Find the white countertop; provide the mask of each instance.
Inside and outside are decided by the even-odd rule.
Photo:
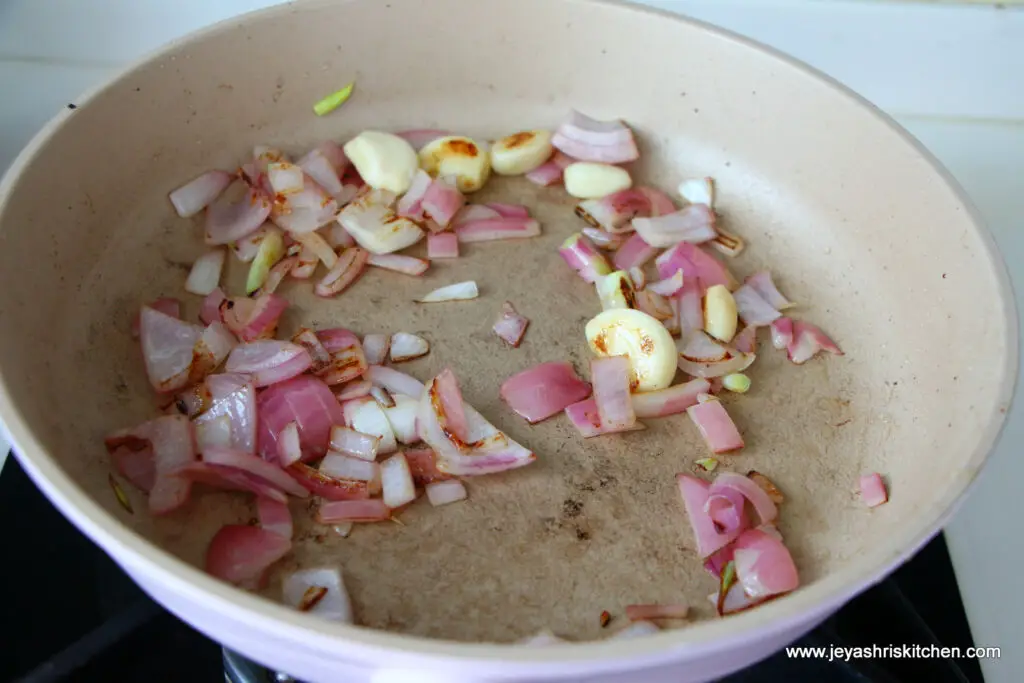
[[[1024,69],[1024,9],[1007,3],[962,5],[956,3],[819,0],[648,0],[647,4],[684,13],[747,35],[789,53],[836,77],[893,115],[946,164],[976,202],[1001,247],[1018,290],[1024,285],[1024,233],[1015,228],[1024,212],[1024,89],[1019,78]],[[279,0],[6,0],[0,4],[0,91],[6,95],[0,114],[0,168],[5,168],[37,129],[70,100],[161,43],[199,27],[242,12],[275,4]],[[1024,458],[1013,452],[1024,433],[1024,404],[1016,402],[1001,443],[973,493],[946,530],[976,645],[1002,647],[1002,659],[981,661],[987,683],[1018,683],[1024,670],[1024,648],[1013,648],[1024,628],[1024,592],[1017,590],[1024,552],[1010,503],[1024,478]]]

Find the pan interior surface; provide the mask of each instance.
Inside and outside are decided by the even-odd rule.
[[[599,118],[623,118],[638,134],[643,158],[632,168],[635,182],[671,191],[683,177],[713,176],[718,188],[717,210],[749,248],[729,265],[738,277],[769,267],[801,317],[821,325],[847,353],[794,366],[762,336],[749,394],[723,397],[747,441],[745,450],[720,458],[723,470],[766,473],[786,494],[779,525],[809,591],[841,571],[864,582],[934,526],[980,468],[1007,404],[1015,355],[1004,278],[969,210],[920,150],[859,102],[803,70],[703,27],[607,4],[529,0],[472,4],[453,0],[354,1],[281,8],[218,27],[159,54],[65,115],[13,181],[0,213],[0,369],[8,426],[33,438],[22,459],[51,459],[111,517],[188,564],[201,567],[205,546],[222,523],[245,523],[256,515],[251,496],[197,490],[187,508],[165,519],[150,519],[142,495],[130,489],[136,515],[123,511],[110,491],[103,435],[158,414],[129,326],[140,304],[164,295],[182,297],[186,319],[195,319],[200,300],[181,289],[190,263],[203,252],[201,220],[178,219],[166,199],[167,192],[209,168],[233,169],[260,143],[298,154],[326,138],[342,141],[365,129],[443,128],[489,140],[522,129],[556,126],[572,107]],[[539,456],[529,468],[468,481],[470,501],[436,510],[421,500],[400,516],[403,524],[359,524],[347,540],[314,522],[305,502],[292,501],[297,547],[275,570],[266,595],[276,599],[282,574],[298,566],[332,563],[342,566],[360,625],[458,641],[512,641],[545,628],[579,641],[604,636],[597,615],[632,603],[687,602],[695,632],[714,616],[707,596],[717,585],[701,566],[673,478],[709,453],[685,415],[649,420],[644,432],[583,440],[562,415],[530,427],[498,399],[498,387],[509,375],[544,361],[569,360],[585,375],[590,371],[583,326],[601,308],[591,287],[567,269],[556,252],[562,241],[583,226],[562,188],[539,188],[520,178],[495,178],[473,200],[527,203],[544,228],[541,238],[465,245],[458,260],[435,262],[420,279],[372,269],[336,300],[314,298],[310,282],[289,281],[279,291],[292,301],[279,337],[305,326],[344,326],[361,333],[408,331],[430,340],[430,354],[401,368],[423,380],[449,366],[459,375],[467,402]],[[532,321],[521,348],[508,349],[490,329],[505,299]],[[481,289],[474,301],[421,305],[412,300],[438,286],[473,279]],[[892,500],[868,511],[854,493],[860,473],[884,473]],[[313,117],[311,103],[353,79],[357,94],[330,117]],[[240,294],[244,270],[229,257],[229,289]],[[799,594],[761,608],[782,613]]]

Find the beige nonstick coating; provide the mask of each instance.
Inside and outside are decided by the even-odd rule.
[[[805,585],[795,594],[733,619],[737,630],[793,614],[868,582],[930,535],[975,477],[1004,419],[1016,369],[1016,327],[1007,280],[989,238],[948,178],[913,141],[864,103],[806,70],[705,27],[618,5],[574,0],[358,0],[291,5],[232,21],[171,46],[58,117],[7,175],[0,212],[0,410],[24,460],[90,520],[113,533],[123,524],[153,545],[121,539],[158,564],[254,610],[269,609],[192,572],[218,526],[255,517],[252,496],[198,489],[186,509],[158,521],[147,516],[143,496],[125,483],[137,513],[125,513],[111,492],[102,435],[157,415],[130,324],[140,305],[162,295],[183,298],[187,319],[194,319],[200,300],[181,289],[190,263],[203,252],[201,220],[179,219],[166,199],[167,192],[208,168],[235,168],[260,143],[298,154],[325,138],[342,142],[363,129],[443,128],[488,139],[526,128],[555,127],[573,106],[596,117],[621,117],[635,127],[643,156],[631,169],[637,182],[670,191],[685,177],[714,176],[723,220],[750,245],[730,266],[740,277],[766,266],[798,308],[792,314],[819,323],[847,352],[794,367],[762,337],[749,395],[723,397],[748,442],[744,451],[721,458],[723,470],[764,472],[786,493],[780,525]],[[562,188],[538,188],[521,178],[496,178],[473,199],[528,203],[544,232],[531,240],[464,245],[461,259],[434,263],[420,279],[373,269],[336,300],[314,298],[310,283],[288,282],[281,290],[292,302],[281,331],[303,326],[347,326],[358,333],[408,331],[430,340],[430,355],[401,367],[422,380],[451,365],[472,405],[539,456],[529,468],[468,481],[469,501],[436,510],[419,500],[394,524],[359,525],[347,540],[314,523],[305,503],[292,502],[298,535],[294,553],[277,567],[265,596],[276,598],[281,574],[297,566],[333,562],[342,565],[360,625],[460,641],[512,641],[546,627],[575,640],[601,637],[600,611],[621,616],[626,603],[688,602],[695,618],[680,631],[693,639],[718,634],[707,598],[716,584],[702,569],[673,478],[709,453],[686,415],[648,420],[648,431],[583,441],[562,415],[531,427],[499,401],[498,386],[510,374],[544,361],[567,360],[589,373],[583,323],[600,310],[595,294],[556,255],[560,242],[583,226]],[[508,349],[490,329],[505,299],[533,321],[521,348]],[[412,300],[437,286],[475,279],[482,295],[474,301],[420,306]],[[892,494],[889,504],[869,511],[855,494],[858,475],[883,472]],[[310,111],[314,101],[354,79],[357,92],[343,108],[321,119]],[[231,262],[229,287],[239,293],[243,268]]]

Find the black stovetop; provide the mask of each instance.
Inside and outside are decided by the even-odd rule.
[[[23,683],[76,682],[206,683],[226,680],[222,648],[155,604],[107,557],[58,513],[31,483],[15,460],[9,457],[0,474],[0,518],[4,526],[6,553],[0,565],[0,604],[4,605],[0,636],[0,680]],[[796,645],[818,646],[927,645],[970,647],[973,643],[944,540],[941,534],[892,576],[855,599]],[[724,680],[728,683],[983,683],[980,668],[976,660],[907,659],[865,660],[830,663],[823,660],[789,659],[782,652]],[[252,680],[273,681],[275,677],[256,671]]]

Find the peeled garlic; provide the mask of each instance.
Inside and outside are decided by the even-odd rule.
[[[724,285],[718,284],[707,289],[704,302],[704,330],[711,336],[727,344],[735,336],[738,322],[737,308],[735,300],[730,291]]]
[[[596,199],[632,187],[632,179],[626,170],[614,165],[592,162],[576,162],[567,166],[563,172],[563,180],[566,191],[572,196],[583,199]]]
[[[653,391],[667,388],[675,377],[677,353],[673,339],[661,322],[643,312],[631,309],[612,309],[600,313],[586,324],[585,333],[591,350],[599,356],[625,355],[629,358],[633,383],[636,391]]]
[[[268,231],[260,242],[256,255],[251,264],[246,283],[246,293],[251,294],[262,286],[266,280],[272,266],[282,259],[284,255],[283,234],[279,231]]]
[[[419,153],[419,166],[433,177],[454,177],[458,190],[464,193],[474,192],[482,188],[489,177],[491,168],[490,157],[487,149],[470,138],[458,136],[448,136],[434,140],[423,147]]]
[[[627,271],[616,271],[606,275],[598,275],[594,281],[603,310],[635,308],[636,299],[632,281]]]
[[[346,156],[353,164],[366,184],[373,188],[385,190],[398,194],[403,194],[409,189],[413,177],[419,165],[416,152],[406,140],[393,134],[376,131],[364,131],[346,143],[343,148]]]
[[[552,136],[551,132],[544,130],[522,131],[503,138],[495,142],[490,151],[492,170],[501,175],[519,175],[527,173],[544,164],[552,154],[553,148],[551,142]]]

